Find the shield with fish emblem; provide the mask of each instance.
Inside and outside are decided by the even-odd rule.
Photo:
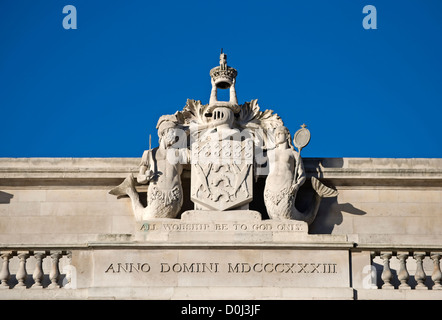
[[[210,210],[222,211],[235,208],[251,202],[253,197],[252,183],[253,151],[253,141],[250,139],[235,139],[231,136],[222,138],[216,133],[204,137],[196,142],[192,145],[191,170],[191,199],[194,203],[198,204],[201,209]]]

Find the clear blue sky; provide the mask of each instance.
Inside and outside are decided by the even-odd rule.
[[[183,108],[188,98],[208,103],[211,88],[209,70],[218,64],[220,47],[228,54],[228,64],[238,70],[237,91],[239,103],[257,99],[262,110],[271,109],[278,113],[292,134],[305,122],[312,133],[310,144],[302,151],[303,157],[390,157],[395,158],[442,157],[441,111],[442,105],[442,0],[381,0],[243,1],[136,1],[70,0],[56,1],[0,0],[0,157],[140,157],[148,145],[149,133],[157,146],[155,125],[162,114],[171,114]],[[377,8],[377,30],[364,30],[362,8],[369,3]],[[65,30],[62,25],[64,6],[71,4],[77,8],[77,30]]]

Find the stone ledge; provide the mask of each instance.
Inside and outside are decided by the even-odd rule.
[[[225,299],[234,300],[246,300],[250,299],[257,300],[263,299],[267,300],[274,299],[280,300],[285,299],[291,299],[310,300],[314,299],[321,300],[327,299],[334,300],[352,300],[354,293],[352,288],[291,288],[269,287],[156,287],[152,288],[140,287],[115,288],[102,287],[98,288],[92,288],[88,290],[89,298],[98,299],[108,299],[118,297],[118,299],[157,299],[188,300],[221,300]]]
[[[358,234],[355,247],[362,250],[379,249],[408,249],[412,250],[416,249],[435,250],[440,250],[442,242],[442,235],[418,235],[396,234],[397,235],[389,234]]]
[[[62,288],[58,289],[49,289],[45,288],[41,289],[16,289],[6,289],[0,290],[0,300],[82,300],[88,298],[88,289],[66,289]]]
[[[221,211],[196,210],[190,210],[182,213],[181,217],[181,221],[186,222],[201,222],[208,221],[212,222],[217,221],[261,221],[261,215],[258,211],[248,210],[230,210],[219,212]]]
[[[119,184],[128,174],[137,172],[140,158],[0,158],[0,186],[66,185],[85,186],[105,186]],[[307,176],[314,176],[326,180],[336,186],[359,185],[382,185],[442,187],[442,159],[405,159],[383,158],[303,158]],[[190,178],[190,172],[187,167],[183,174],[183,178]]]
[[[442,300],[442,290],[409,290],[397,289],[393,290],[373,289],[355,289],[356,299],[361,300]]]
[[[87,247],[93,249],[173,249],[242,249],[257,249],[257,250],[269,248],[282,249],[329,249],[349,249],[354,247],[353,242],[337,241],[333,242],[328,240],[315,237],[311,237],[310,241],[278,243],[259,243],[245,242],[241,243],[237,242],[215,243],[199,242],[187,242],[165,243],[132,242],[117,242],[113,243],[107,242],[91,242],[87,244]]]

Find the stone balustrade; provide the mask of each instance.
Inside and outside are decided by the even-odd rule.
[[[369,274],[367,274],[365,264],[351,260],[350,277],[354,280],[351,285],[357,293],[358,299],[373,299],[375,291],[366,289],[376,289],[377,294],[382,293],[382,299],[415,298],[428,297],[432,299],[440,298],[442,277],[441,266],[442,251],[440,247],[407,249],[389,247],[375,248],[368,246],[364,248],[353,247],[350,252],[359,252],[366,260],[370,256]],[[0,297],[7,298],[27,299],[42,298],[86,298],[93,293],[77,288],[76,268],[71,264],[73,252],[77,254],[87,249],[73,246],[72,248],[56,249],[48,248],[35,249],[17,248],[0,248],[1,265],[0,270]],[[356,274],[362,271],[362,285],[358,282]],[[68,288],[77,290],[63,290]],[[99,248],[94,248],[99,252]],[[364,281],[369,277],[369,281]],[[1,289],[11,289],[7,291]]]
[[[418,290],[442,290],[441,280],[442,276],[440,261],[442,257],[442,250],[438,251],[412,250],[413,251],[401,250],[371,251],[371,262],[373,270],[371,283],[372,289],[380,289],[387,290],[402,289],[409,290],[413,289]]]
[[[0,250],[1,263],[0,276],[0,289],[49,289],[72,288],[72,272],[73,268],[70,263],[72,255],[71,251],[55,250]],[[65,273],[61,274],[60,270]]]

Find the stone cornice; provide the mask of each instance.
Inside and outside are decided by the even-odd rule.
[[[314,176],[324,180],[337,187],[354,186],[409,186],[442,187],[442,159],[438,158],[304,158],[305,169],[308,176]],[[11,186],[62,185],[95,186],[116,185],[130,173],[137,173],[140,158],[0,158],[0,187]],[[185,169],[184,178],[190,178],[190,172]]]
[[[307,175],[314,176],[324,179],[336,186],[400,186],[404,187],[408,186],[413,187],[419,186],[432,187],[442,187],[442,159],[438,158],[309,158],[304,162]]]

